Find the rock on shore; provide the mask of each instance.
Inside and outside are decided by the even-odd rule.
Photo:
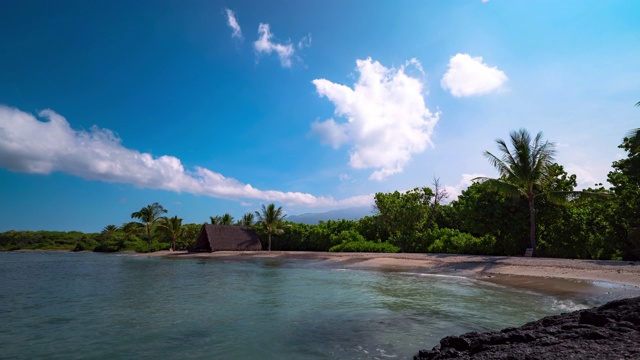
[[[599,307],[546,317],[540,320],[528,323],[518,328],[506,328],[499,332],[479,333],[473,332],[457,336],[449,336],[442,339],[439,345],[430,350],[421,350],[413,360],[442,359],[570,359],[640,359],[640,296],[611,302]]]

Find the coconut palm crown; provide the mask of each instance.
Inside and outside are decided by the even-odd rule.
[[[182,218],[178,218],[178,216],[174,216],[170,218],[164,216],[159,223],[159,229],[165,233],[169,237],[171,241],[171,250],[174,250],[176,246],[176,242],[178,238],[182,236],[183,233]]]
[[[161,219],[160,215],[168,212],[163,206],[156,202],[148,206],[144,207],[138,211],[132,213],[131,218],[139,219],[139,222],[135,223],[137,227],[144,228],[147,237],[148,243],[148,251],[151,252],[151,244],[152,234],[156,224],[156,222],[160,221]]]
[[[286,215],[283,212],[282,207],[275,208],[275,205],[272,203],[267,206],[262,204],[261,212],[256,211],[255,214],[258,220],[257,221],[266,231],[268,235],[268,251],[271,251],[271,234],[281,234],[285,231],[279,228],[280,224]]]

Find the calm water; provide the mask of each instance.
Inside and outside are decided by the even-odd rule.
[[[330,269],[310,260],[289,260],[257,259],[243,262],[199,259],[167,259],[86,253],[18,252],[0,252],[0,358],[112,359],[117,358],[162,359],[338,359],[411,358],[419,349],[434,347],[443,336],[471,331],[484,331],[519,325],[546,315],[564,312],[568,303],[548,296],[491,285],[463,278],[369,271]]]

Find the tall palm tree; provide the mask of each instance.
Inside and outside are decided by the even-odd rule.
[[[255,221],[255,218],[254,213],[245,213],[240,221],[240,225],[246,227],[254,225]]]
[[[220,224],[223,225],[233,225],[233,223],[234,217],[229,214],[230,213],[226,213],[221,217]]]
[[[156,224],[161,219],[160,215],[168,212],[163,206],[156,202],[145,207],[138,211],[131,214],[131,218],[139,219],[136,226],[143,229],[144,227],[148,242],[148,252],[151,252],[151,244],[152,234]]]
[[[171,250],[173,251],[175,248],[177,239],[182,236],[182,223],[183,219],[176,216],[169,218],[164,216],[159,223],[159,229],[165,233],[171,240]]]
[[[210,216],[210,220],[212,225],[217,225],[221,224],[222,218],[219,216]]]
[[[287,214],[283,214],[282,208],[281,206],[276,209],[274,204],[272,203],[267,206],[262,204],[261,212],[256,211],[255,214],[258,220],[257,222],[267,231],[268,235],[268,251],[271,251],[271,235],[274,234],[278,235],[283,233],[283,230],[279,228],[280,224],[286,215]]]
[[[524,196],[528,201],[530,216],[530,241],[534,256],[536,256],[536,242],[535,231],[536,227],[534,202],[535,198],[541,195],[546,195],[549,200],[555,203],[565,203],[587,193],[571,191],[544,191],[544,187],[551,180],[550,169],[554,162],[555,144],[548,141],[543,141],[541,131],[532,139],[527,130],[521,129],[510,133],[511,144],[513,149],[511,150],[503,140],[497,139],[498,148],[502,154],[501,158],[488,151],[483,152],[485,156],[494,167],[499,171],[500,177],[496,179],[485,177],[479,177],[472,180],[476,181],[485,182],[496,190],[508,196],[517,197]]]

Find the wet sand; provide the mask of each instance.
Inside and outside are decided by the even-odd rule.
[[[575,297],[586,298],[593,296],[600,298],[616,298],[640,295],[640,262],[517,257],[434,254],[425,254],[347,253],[267,251],[254,251],[242,252],[224,251],[208,253],[194,253],[161,251],[141,256],[160,256],[170,258],[199,258],[237,260],[241,261],[262,258],[314,260],[320,265],[336,268],[340,268],[432,274],[442,274],[462,276],[493,283],[499,285],[535,291],[561,297]]]

